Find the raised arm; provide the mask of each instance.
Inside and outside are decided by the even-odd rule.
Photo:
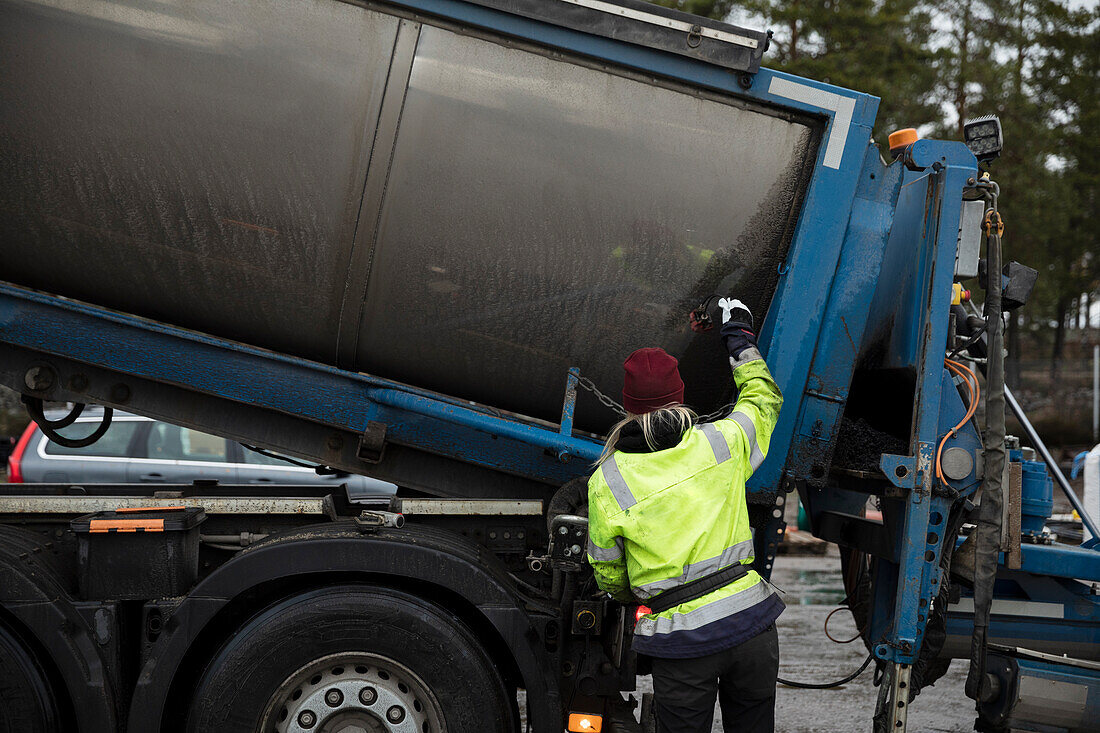
[[[754,471],[762,463],[767,453],[783,400],[782,395],[756,345],[756,340],[751,313],[738,299],[723,299],[719,304],[723,311],[723,323],[721,334],[729,352],[735,383],[739,393],[738,399],[728,420],[738,424],[745,435],[744,454]]]

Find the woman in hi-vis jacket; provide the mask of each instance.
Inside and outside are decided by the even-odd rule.
[[[716,695],[720,703],[725,731],[773,731],[778,644],[774,622],[785,606],[772,589],[751,567],[754,557],[752,532],[748,520],[745,481],[765,458],[783,398],[757,348],[750,312],[739,300],[722,300],[724,338],[739,396],[732,413],[725,419],[700,424],[693,412],[682,404],[684,387],[675,358],[658,348],[639,349],[625,361],[623,404],[629,415],[612,429],[589,485],[589,558],[599,587],[621,602],[643,604],[652,611],[637,620],[633,650],[651,657],[658,730],[664,733],[710,733]]]

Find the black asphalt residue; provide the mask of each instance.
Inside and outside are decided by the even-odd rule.
[[[908,455],[908,446],[906,441],[896,436],[876,429],[862,418],[852,419],[843,417],[833,459],[833,465],[840,468],[864,471],[875,471],[879,469],[880,458],[883,453]]]

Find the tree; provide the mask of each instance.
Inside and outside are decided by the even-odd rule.
[[[1046,163],[1055,140],[1048,116],[1032,86],[1033,71],[1042,49],[1038,40],[1048,25],[1049,5],[1045,0],[978,0],[967,4],[941,3],[940,10],[952,29],[953,43],[939,51],[940,94],[945,106],[953,112],[953,119],[940,128],[944,135],[961,138],[963,123],[985,114],[996,114],[1001,120],[1005,142],[1004,153],[989,168],[1001,187],[1000,207],[1009,225],[1004,242],[1006,259],[1017,259],[1041,270],[1045,265],[1045,253],[1054,217],[1050,202],[1057,184]],[[1006,378],[1011,387],[1019,385],[1021,348],[1020,336],[1025,314],[1017,312],[1008,318]]]
[[[1056,335],[1051,355],[1053,373],[1062,355],[1069,308],[1083,292],[1093,292],[1100,284],[1100,257],[1095,230],[1100,169],[1097,162],[1097,141],[1100,137],[1100,21],[1100,8],[1069,9],[1059,3],[1046,2],[1049,24],[1041,38],[1045,51],[1035,70],[1036,88],[1043,106],[1050,110],[1051,127],[1055,129],[1050,166],[1056,170],[1058,186],[1046,255],[1048,286],[1053,301]]]
[[[931,19],[926,6],[918,0],[747,0],[740,5],[748,11],[757,14],[775,29],[772,48],[766,61],[767,66],[802,76],[875,95],[881,99],[875,138],[885,153],[887,134],[899,128],[916,127],[941,119],[936,105],[934,52],[930,49]]]
[[[995,113],[1002,121],[1005,143],[1003,155],[989,167],[1001,187],[1001,209],[1006,220],[1005,255],[1038,269],[1041,274],[1030,304],[1009,319],[1009,382],[1016,384],[1022,327],[1029,322],[1051,332],[1051,369],[1060,361],[1070,314],[1083,293],[1095,292],[1100,285],[1100,255],[1093,224],[1097,219],[1097,141],[1100,137],[1100,53],[1100,9],[1068,0],[743,0],[736,4],[722,0],[659,0],[661,4],[718,19],[733,12],[776,30],[765,66],[873,94],[882,99],[874,136],[883,149],[887,133],[902,127],[924,127],[937,137],[961,140],[963,123],[982,115]]]
[[[653,0],[656,4],[708,18],[722,20],[728,17],[734,5],[734,0]]]
[[[936,12],[950,30],[951,42],[937,51],[938,95],[944,108],[952,113],[939,128],[939,135],[960,137],[963,122],[983,114],[995,114],[1001,119],[1005,143],[1003,155],[989,167],[1001,187],[1001,209],[1007,222],[1005,244],[1007,256],[1039,269],[1041,275],[1030,305],[1009,319],[1007,377],[1012,386],[1019,380],[1020,330],[1025,319],[1054,324],[1051,355],[1052,376],[1062,356],[1066,327],[1071,307],[1081,293],[1096,286],[1095,237],[1084,223],[1095,214],[1095,158],[1086,151],[1091,141],[1077,129],[1096,113],[1097,95],[1096,10],[1070,10],[1063,0],[976,0],[966,3],[936,0]]]

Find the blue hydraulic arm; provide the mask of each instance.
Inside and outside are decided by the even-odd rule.
[[[546,484],[558,485],[586,471],[601,448],[598,440],[564,433],[552,425],[397,383],[193,332],[0,283],[0,369],[7,384],[22,384],[28,395],[50,400],[97,403],[161,417],[198,429],[216,432],[335,468],[385,477],[401,485],[442,494],[460,495],[481,489],[483,495],[543,496]],[[486,469],[474,482],[455,463]],[[447,460],[433,469],[432,456]]]

